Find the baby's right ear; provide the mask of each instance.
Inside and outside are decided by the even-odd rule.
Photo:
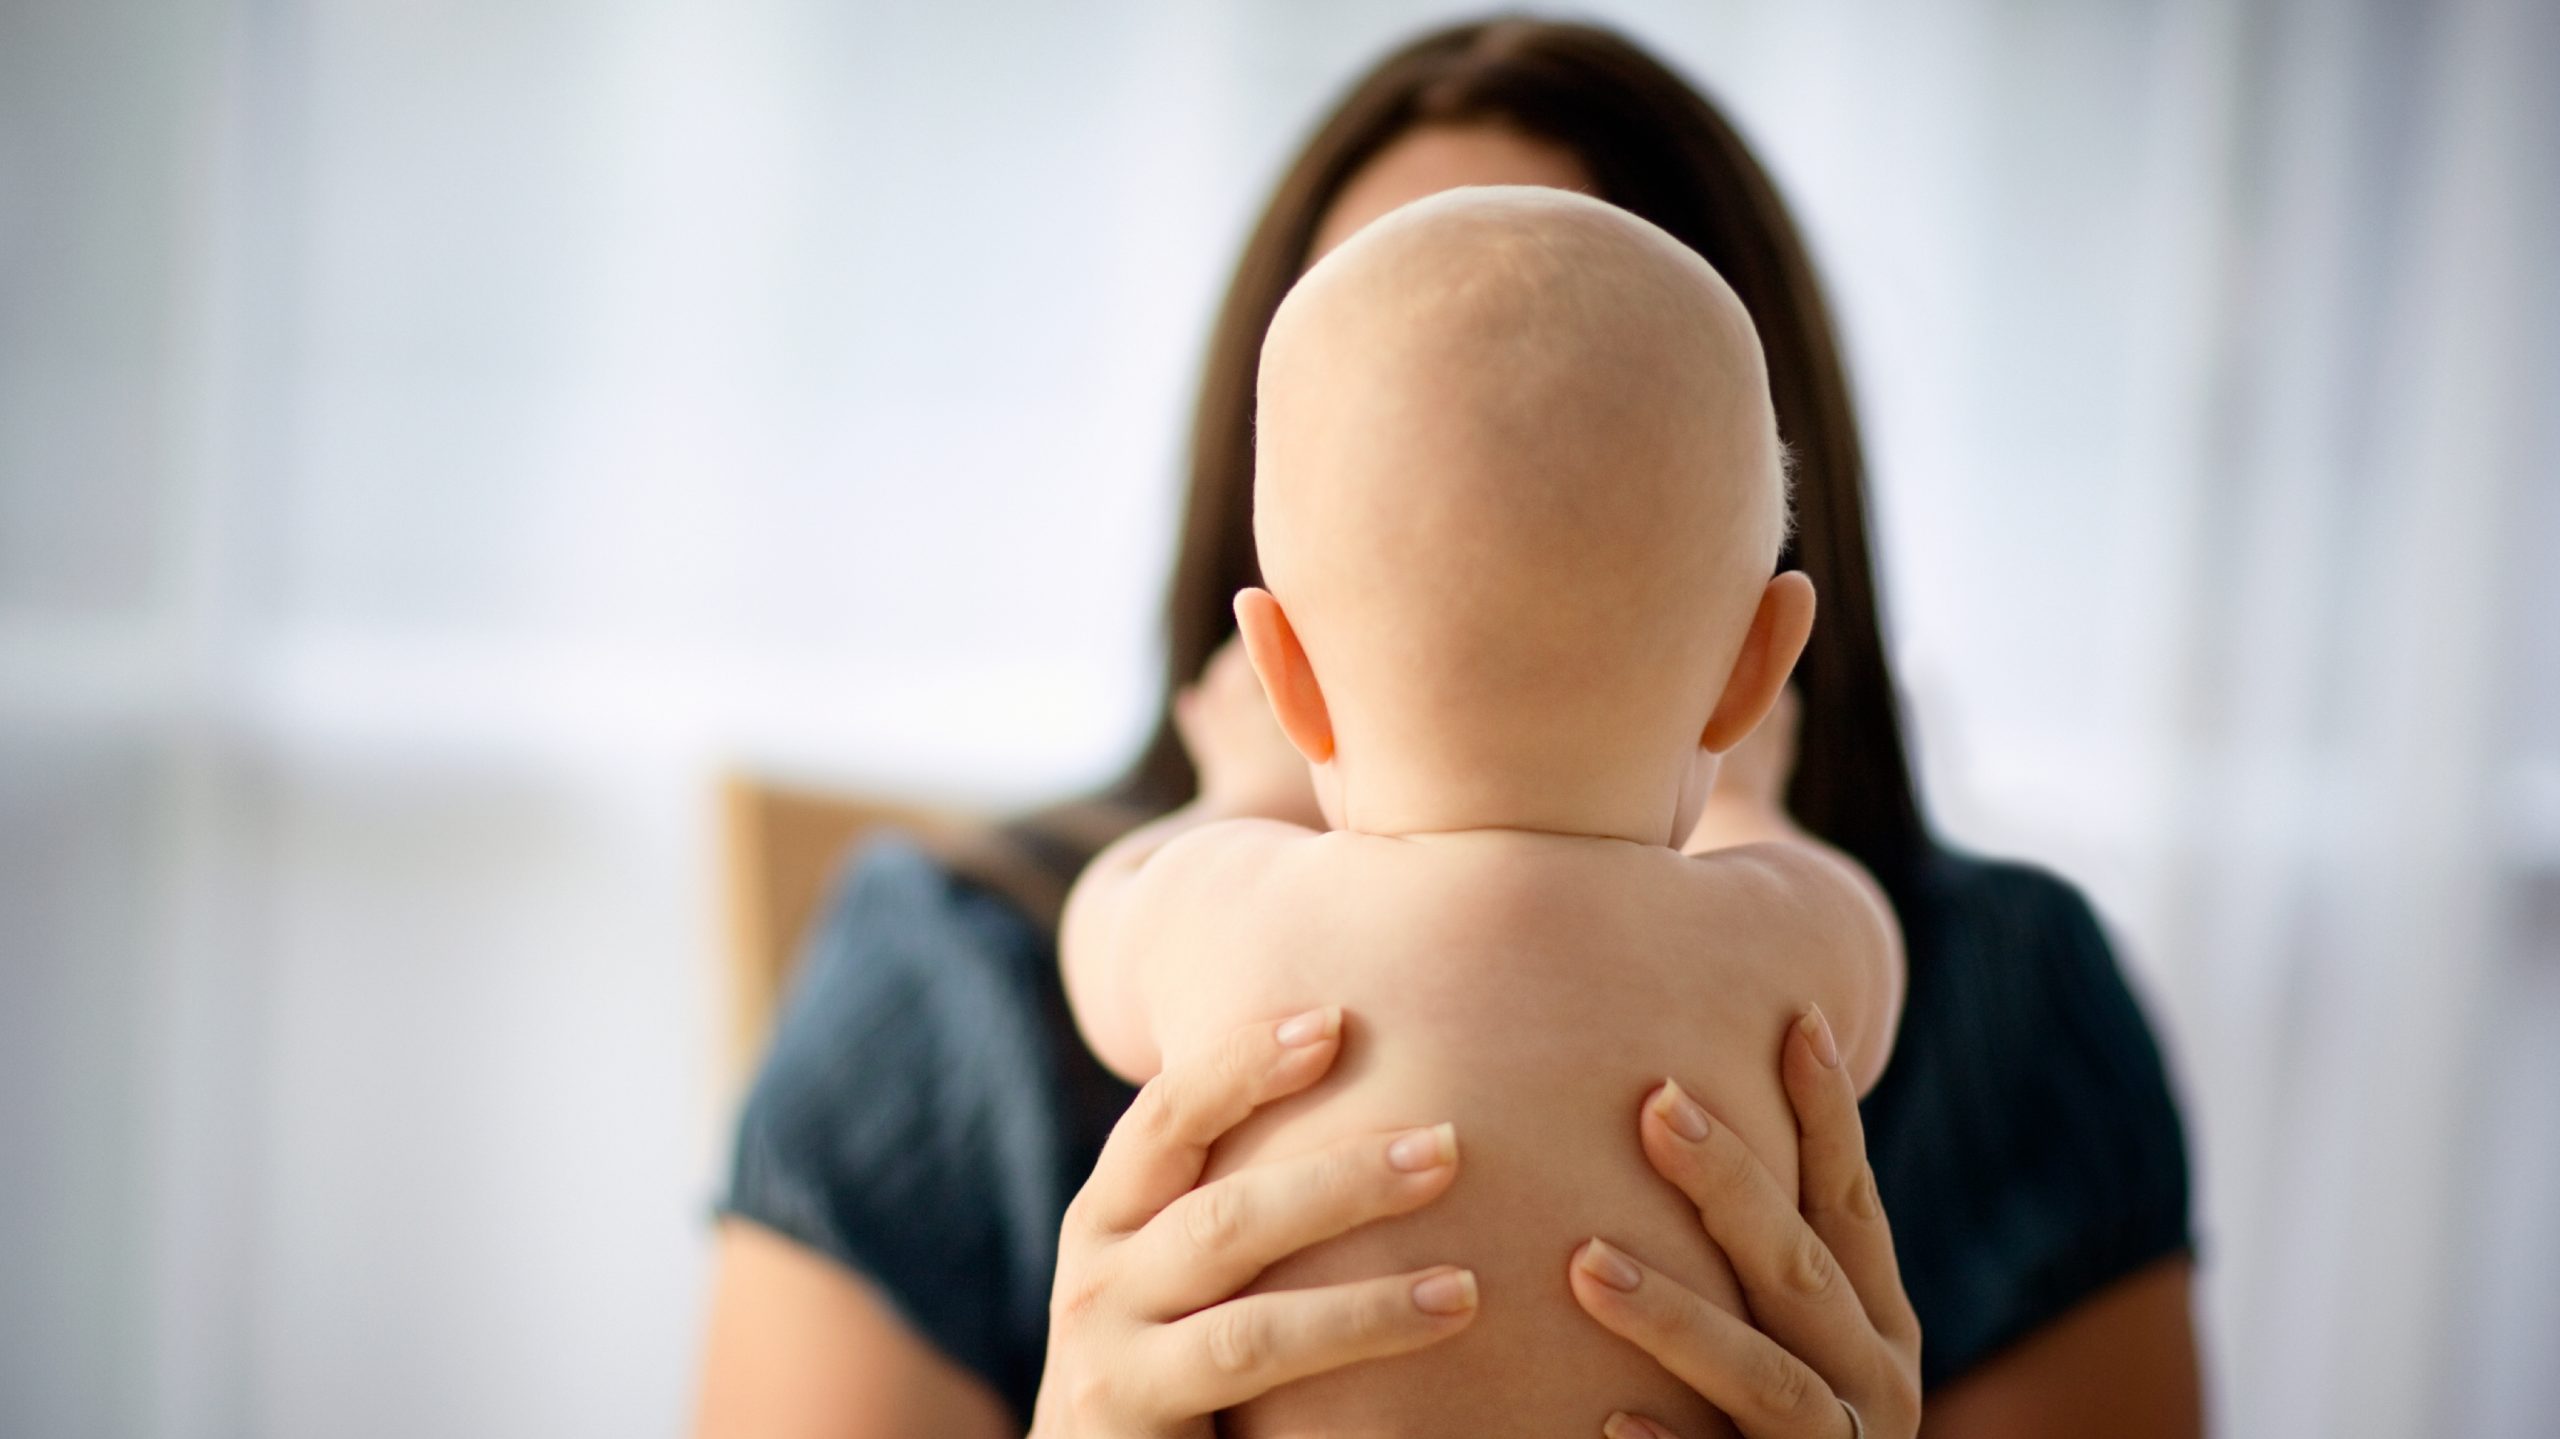
[[[1235,595],[1234,612],[1245,650],[1282,731],[1296,750],[1311,764],[1326,764],[1334,755],[1334,739],[1329,712],[1305,652],[1278,601],[1266,590],[1249,586]]]

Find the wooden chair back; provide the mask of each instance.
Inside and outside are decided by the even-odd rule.
[[[730,773],[721,782],[719,839],[725,896],[732,1023],[732,1060],[739,1075],[751,1073],[767,1042],[800,948],[844,859],[868,832],[887,825],[927,835],[948,834],[968,821],[960,813],[915,804],[862,798],[784,783],[745,773]]]

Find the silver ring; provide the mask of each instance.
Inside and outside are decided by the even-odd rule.
[[[1841,1406],[1851,1423],[1850,1439],[1865,1439],[1866,1433],[1862,1417],[1852,1404],[1844,1398],[1839,1400]]]

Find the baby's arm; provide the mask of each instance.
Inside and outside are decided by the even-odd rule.
[[[1176,694],[1173,719],[1199,777],[1199,796],[1192,803],[1124,836],[1090,863],[1071,892],[1061,922],[1061,966],[1070,1005],[1090,1047],[1114,1071],[1135,1082],[1151,1078],[1162,1066],[1160,1022],[1173,987],[1233,977],[1210,948],[1235,949],[1236,916],[1250,912],[1252,892],[1266,884],[1279,848],[1311,837],[1323,825],[1306,763],[1280,731],[1240,643],[1232,639],[1211,657],[1199,682]]]
[[[1906,959],[1900,926],[1887,896],[1866,870],[1846,855],[1819,841],[1797,840],[1780,847],[1798,895],[1809,949],[1806,970],[1816,1000],[1830,1022],[1843,1064],[1863,1098],[1882,1074],[1893,1048],[1907,983]]]
[[[1061,923],[1061,962],[1065,989],[1078,1024],[1097,1057],[1122,1078],[1141,1083],[1163,1067],[1161,1019],[1173,1010],[1171,990],[1221,978],[1217,957],[1202,952],[1213,936],[1212,910],[1230,917],[1256,912],[1253,897],[1283,846],[1313,838],[1315,832],[1287,822],[1254,816],[1207,797],[1129,833],[1102,852],[1080,876],[1068,898]]]
[[[1792,961],[1789,982],[1820,1006],[1831,1027],[1844,1065],[1863,1096],[1880,1076],[1891,1053],[1906,986],[1906,964],[1900,927],[1887,896],[1873,878],[1850,857],[1785,822],[1753,832],[1746,825],[1729,832],[1724,846],[1691,843],[1687,851],[1704,862],[1747,869],[1761,909],[1782,928],[1772,948]]]

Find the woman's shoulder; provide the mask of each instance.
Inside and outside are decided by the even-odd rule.
[[[916,840],[894,833],[869,840],[847,863],[799,957],[783,1011],[740,1118],[724,1211],[776,1231],[869,1278],[925,1337],[1020,1404],[1036,1377],[1056,1223],[1088,1163],[1088,1118],[1076,1109],[1082,1050],[1065,1018],[1049,933],[1002,894],[971,881]]]
[[[1922,1019],[2000,1021],[2020,1017],[2054,1017],[2097,1027],[2052,1037],[2066,1044],[2010,1049],[2024,1062],[2048,1062],[2056,1052],[2082,1053],[2157,1066],[2157,1048],[2103,923],[2079,887],[2041,866],[1936,848],[1918,869],[1900,906],[1913,948],[1912,983],[1948,1002],[1925,1010]]]
[[[847,859],[814,926],[799,949],[784,1001],[748,1103],[749,1116],[792,1136],[811,1127],[834,1127],[857,1100],[866,1111],[910,1097],[922,1104],[965,1098],[980,1055],[1009,1068],[1037,1049],[1023,1031],[1035,1018],[1041,970],[1052,962],[1046,934],[1001,898],[971,886],[921,845],[901,833],[874,836]],[[898,1093],[880,1094],[873,1085],[895,1075]]]
[[[905,831],[875,832],[847,858],[832,885],[816,924],[800,948],[774,1041],[779,1050],[813,1029],[839,1040],[832,1021],[879,997],[911,1003],[990,988],[1016,990],[1049,955],[1048,938],[1036,922],[1001,896],[970,883],[950,864]]]
[[[1929,1339],[1928,1380],[1948,1378],[2147,1264],[2190,1248],[2189,1185],[2182,1120],[2152,1029],[2090,904],[2070,882],[2034,866],[1936,850],[1914,875],[1903,905],[1911,971],[1905,1014],[1892,1062],[1866,1103],[1871,1157]]]
[[[1934,845],[1917,868],[1912,901],[1928,910],[1928,919],[1950,930],[1954,935],[2006,939],[2032,936],[2051,939],[2058,933],[2096,927],[2094,910],[2077,886],[2048,869],[2026,861],[1985,856]]]

